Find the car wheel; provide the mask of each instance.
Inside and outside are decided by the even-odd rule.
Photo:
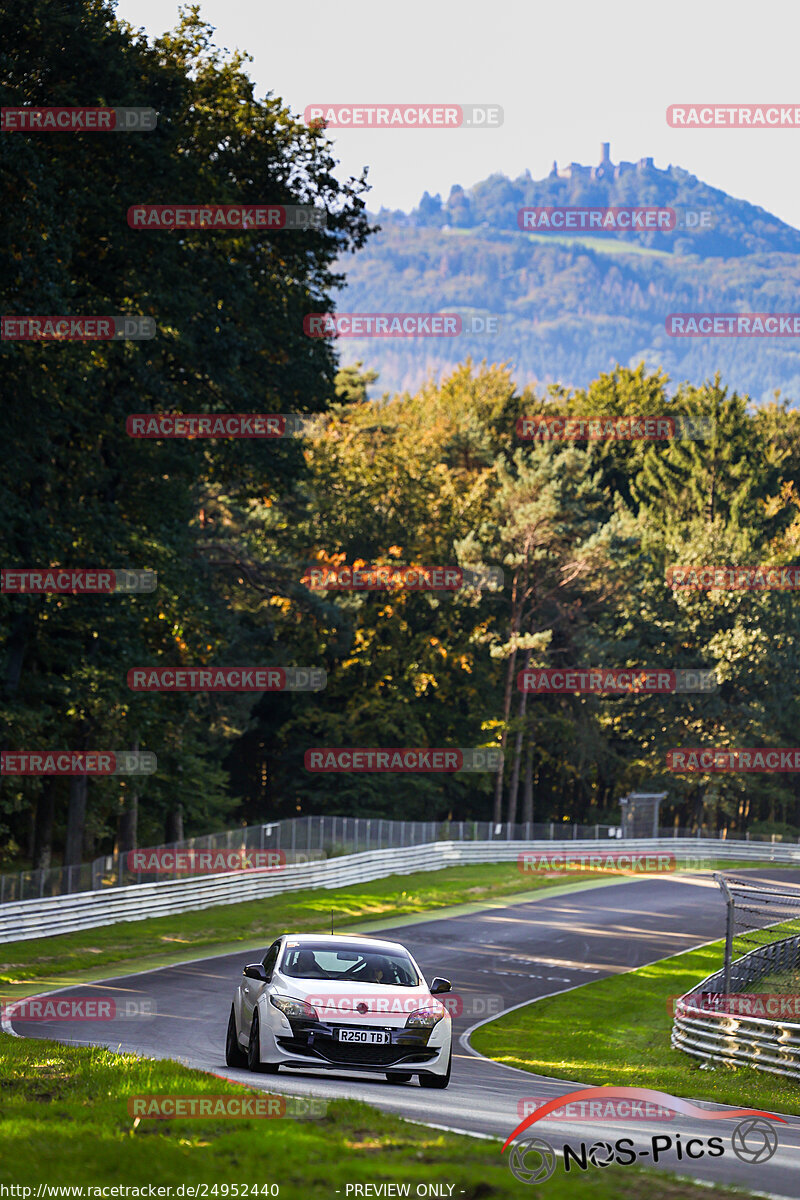
[[[236,1031],[235,1012],[232,1004],[226,1033],[225,1052],[225,1058],[227,1066],[233,1068],[241,1068],[247,1066],[247,1054],[239,1047]]]
[[[451,1049],[446,1075],[441,1076],[430,1074],[420,1074],[419,1079],[420,1086],[428,1088],[443,1089],[448,1087],[451,1077],[452,1055]]]
[[[277,1073],[280,1065],[276,1063],[264,1063],[260,1061],[260,1037],[258,1010],[254,1011],[249,1038],[247,1054],[247,1066],[251,1071],[259,1073]]]
[[[395,1072],[391,1073],[386,1073],[386,1078],[389,1083],[407,1083],[411,1081],[412,1077],[412,1073],[402,1073]]]

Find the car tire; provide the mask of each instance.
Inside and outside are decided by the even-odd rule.
[[[225,1058],[227,1066],[233,1068],[242,1068],[247,1066],[247,1054],[239,1046],[236,1032],[235,1013],[232,1004],[226,1033],[225,1052]]]
[[[388,1073],[387,1071],[386,1076],[387,1081],[391,1083],[406,1083],[410,1082],[412,1078],[412,1074],[403,1072],[403,1073],[398,1072]]]
[[[280,1065],[276,1063],[264,1063],[260,1061],[260,1029],[258,1011],[254,1011],[249,1038],[247,1056],[247,1065],[250,1070],[257,1073],[277,1073]]]
[[[442,1076],[431,1074],[420,1074],[419,1079],[420,1086],[428,1088],[443,1089],[447,1088],[450,1082],[452,1062],[452,1048],[451,1050],[446,1074]]]

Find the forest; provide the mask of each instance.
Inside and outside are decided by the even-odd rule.
[[[0,594],[4,744],[7,751],[136,749],[156,754],[157,773],[128,779],[5,775],[0,792],[1,866],[73,864],[112,851],[273,818],[312,814],[436,819],[617,821],[619,797],[639,786],[668,792],[661,822],[714,829],[800,833],[797,780],[792,774],[679,773],[668,770],[667,753],[681,747],[791,747],[797,742],[799,606],[792,590],[680,590],[668,582],[676,565],[792,565],[800,537],[800,416],[783,398],[756,406],[709,362],[691,383],[610,358],[584,386],[528,385],[489,347],[409,391],[372,396],[378,378],[372,357],[342,366],[333,341],[304,335],[305,314],[335,311],[343,263],[365,254],[371,236],[364,177],[339,182],[325,130],[307,128],[274,96],[256,99],[243,56],[223,56],[196,13],[187,12],[176,30],[151,44],[98,3],[68,5],[49,49],[46,0],[33,0],[16,19],[31,26],[16,42],[48,51],[4,61],[2,104],[124,104],[156,107],[159,126],[146,134],[3,136],[2,311],[7,314],[122,314],[154,320],[157,336],[135,342],[0,342],[2,566],[145,570],[158,575],[155,591],[120,595]],[[314,774],[303,765],[310,747],[502,748],[505,767],[497,774]],[[714,671],[719,686],[701,694],[535,695],[518,690],[517,675],[530,667],[636,667]],[[128,226],[131,204],[197,202],[305,204],[326,209],[325,228],[161,231]],[[317,692],[134,692],[126,682],[131,668],[323,668],[327,687]],[[127,419],[142,413],[293,414],[317,418],[282,438],[135,438]],[[522,417],[684,417],[705,429],[703,437],[569,442],[518,437]],[[456,589],[329,590],[314,585],[314,569],[468,568],[472,583]],[[515,276],[500,274],[496,285],[508,294]]]

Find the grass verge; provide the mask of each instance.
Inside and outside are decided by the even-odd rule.
[[[177,1064],[44,1041],[21,1041],[0,1034],[0,1084],[4,1097],[0,1126],[0,1183],[18,1185],[171,1186],[174,1198],[179,1185],[202,1184],[220,1189],[207,1195],[234,1196],[232,1185],[262,1185],[278,1184],[280,1199],[345,1197],[347,1184],[406,1184],[415,1196],[417,1184],[453,1185],[449,1194],[468,1200],[519,1197],[522,1186],[511,1174],[498,1141],[481,1140],[418,1126],[354,1100],[329,1102],[325,1116],[317,1119],[220,1119],[142,1120],[137,1126],[128,1112],[127,1099],[137,1095],[241,1095],[248,1089]],[[690,1200],[707,1200],[709,1189],[659,1173],[656,1193],[653,1174],[633,1168],[612,1167],[580,1177],[581,1192],[592,1200]],[[558,1170],[547,1185],[548,1200],[565,1200],[574,1193],[574,1180]],[[723,1196],[742,1195],[725,1190],[714,1193]]]
[[[620,882],[632,876],[610,872],[522,874],[515,862],[464,866],[392,877],[332,890],[308,889],[238,904],[218,906],[179,915],[126,922],[73,933],[0,945],[0,983],[8,1000],[35,992],[37,985],[59,986],[168,965],[196,957],[263,947],[282,931],[313,932],[329,930],[332,910],[337,931],[381,920],[387,928],[402,918],[423,918],[447,907],[472,905],[475,912],[496,900],[524,899],[545,889],[565,890]],[[750,866],[703,860],[703,870]]]
[[[574,883],[575,876],[553,875],[523,876],[515,862],[456,867],[439,871],[393,876],[366,883],[331,890],[307,889],[238,904],[224,905],[173,916],[151,918],[62,935],[0,945],[0,985],[15,985],[29,981],[70,982],[64,976],[111,966],[137,970],[145,956],[150,967],[198,956],[201,951],[224,953],[268,943],[282,931],[313,932],[329,930],[333,910],[336,931],[361,923],[430,913],[443,907],[479,903]],[[608,873],[588,873],[581,878],[581,883],[610,882]]]
[[[606,978],[520,1008],[476,1030],[470,1040],[475,1050],[497,1061],[538,1074],[560,1077],[593,1085],[619,1085],[649,1087],[680,1096],[758,1108],[779,1113],[800,1114],[800,1084],[747,1067],[728,1067],[720,1063],[709,1067],[670,1046],[673,1001],[720,967],[725,942],[716,942],[623,974]]]

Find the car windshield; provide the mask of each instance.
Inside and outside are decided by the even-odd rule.
[[[346,945],[305,943],[301,944],[287,942],[281,967],[282,973],[292,978],[337,980],[379,984],[396,987],[416,987],[420,982],[418,974],[409,956],[402,950],[377,951],[365,946],[355,947]]]

